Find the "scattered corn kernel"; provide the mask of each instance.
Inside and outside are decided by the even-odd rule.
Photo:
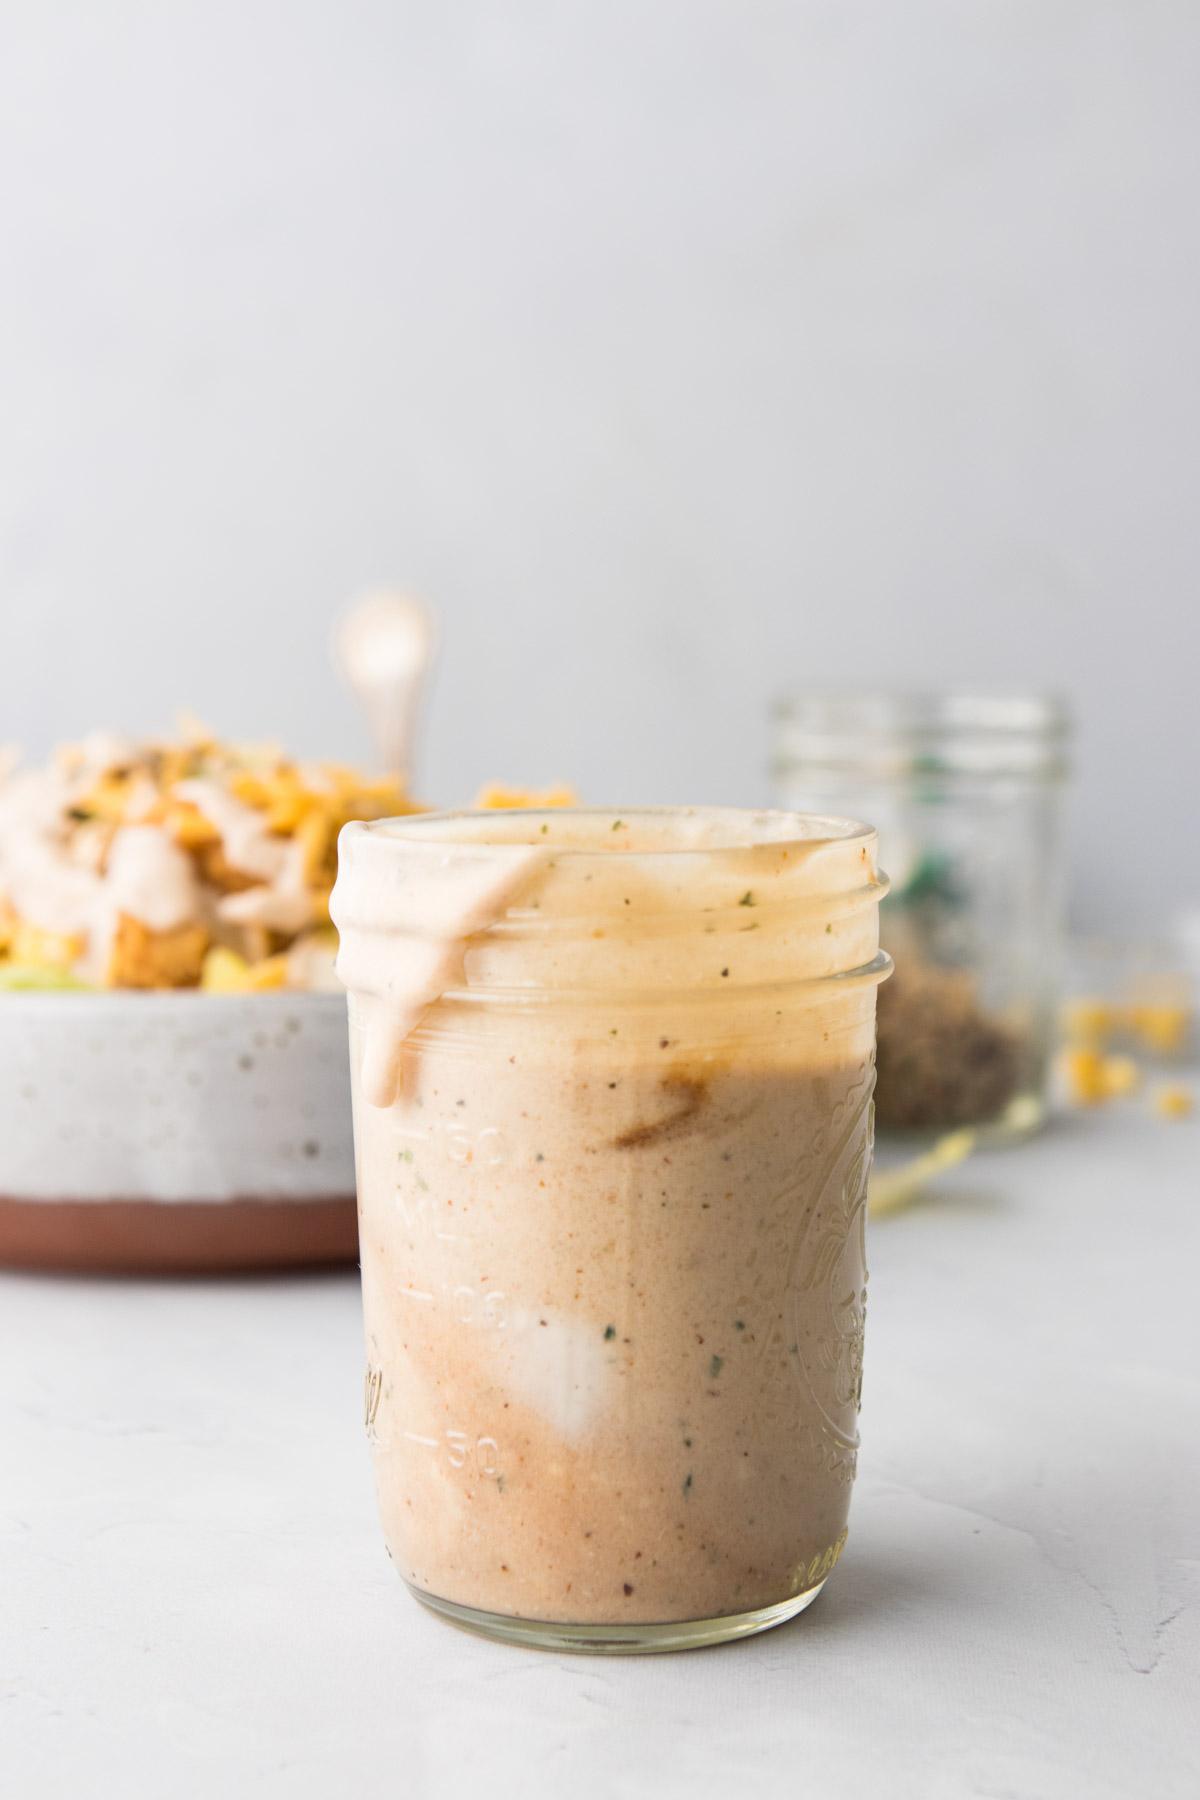
[[[216,828],[193,804],[172,798],[168,801],[164,821],[175,842],[185,849],[193,849],[206,845],[219,843],[220,837]]]
[[[69,969],[82,954],[85,948],[85,941],[81,936],[60,934],[42,930],[20,920],[10,934],[9,954],[13,963],[35,969]]]
[[[1069,1097],[1073,1104],[1084,1107],[1099,1105],[1109,1098],[1103,1076],[1104,1057],[1100,1051],[1092,1047],[1077,1047],[1067,1051],[1064,1058],[1064,1067]]]
[[[266,991],[286,986],[288,977],[288,962],[286,954],[278,953],[251,966],[251,987],[253,991]]]
[[[1135,1062],[1129,1057],[1108,1055],[1093,1046],[1077,1046],[1065,1052],[1064,1067],[1070,1100],[1076,1105],[1086,1107],[1102,1105],[1115,1098],[1123,1097],[1135,1091],[1140,1081],[1140,1074]]]
[[[1191,1012],[1187,1006],[1178,1004],[1139,1004],[1129,1008],[1129,1020],[1131,1028],[1140,1040],[1150,1049],[1160,1054],[1169,1055],[1177,1053],[1182,1047],[1187,1036],[1191,1021]]]
[[[1118,1030],[1122,1018],[1118,1009],[1098,998],[1082,997],[1067,1003],[1063,1010],[1062,1023],[1064,1033],[1070,1042],[1081,1044],[1103,1044]]]
[[[1130,1057],[1114,1055],[1103,1058],[1102,1078],[1107,1097],[1114,1098],[1126,1096],[1136,1091],[1140,1083],[1140,1072],[1136,1063]]]
[[[1155,1097],[1154,1104],[1155,1111],[1161,1118],[1176,1119],[1187,1117],[1192,1113],[1194,1106],[1193,1096],[1188,1090],[1180,1086],[1172,1086],[1160,1090]]]

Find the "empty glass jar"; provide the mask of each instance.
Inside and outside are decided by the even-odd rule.
[[[1069,723],[1062,703],[1050,697],[941,694],[797,695],[777,707],[773,770],[781,804],[864,817],[876,825],[892,890],[881,911],[881,934],[897,968],[879,999],[877,1121],[881,1131],[937,1133],[963,1127],[982,1128],[988,1137],[1022,1135],[1042,1120],[1055,1031],[1064,889],[1062,805]]]

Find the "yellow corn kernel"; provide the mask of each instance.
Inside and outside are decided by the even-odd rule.
[[[205,955],[202,966],[200,984],[202,990],[213,992],[236,992],[248,989],[249,963],[235,952],[223,946],[213,946]]]
[[[216,842],[220,836],[217,829],[194,804],[172,799],[163,822],[177,844],[184,849],[194,849]]]
[[[30,968],[51,969],[69,969],[83,953],[86,939],[79,935],[49,932],[18,919],[12,931],[9,946],[9,953],[13,962]]]
[[[250,992],[267,990],[285,985],[287,977],[286,959],[282,956],[270,957],[253,963],[225,946],[215,946],[206,953],[202,969],[200,987],[209,992]]]
[[[239,770],[230,775],[228,785],[233,796],[247,806],[260,810],[268,806],[272,797],[272,790],[269,784],[259,775],[247,770]]]
[[[577,796],[571,788],[563,784],[541,791],[508,787],[498,783],[489,783],[481,790],[473,802],[474,808],[503,810],[571,807],[577,803]]]
[[[266,824],[271,831],[282,836],[293,835],[312,809],[314,804],[312,798],[301,790],[287,790],[276,793],[266,810]]]
[[[1103,1103],[1108,1097],[1103,1077],[1103,1054],[1093,1047],[1077,1047],[1066,1051],[1063,1062],[1069,1098],[1077,1106],[1095,1106]]]
[[[1107,1055],[1092,1045],[1079,1045],[1067,1050],[1063,1059],[1069,1098],[1073,1104],[1085,1107],[1102,1105],[1113,1099],[1127,1096],[1136,1090],[1140,1083],[1140,1073],[1134,1060],[1125,1056]]]
[[[1169,1055],[1176,1053],[1181,1049],[1187,1036],[1191,1021],[1191,1010],[1183,1004],[1136,1004],[1129,1008],[1129,1019],[1133,1031],[1148,1048],[1160,1054]]]
[[[1101,1076],[1106,1098],[1124,1097],[1136,1091],[1140,1083],[1140,1071],[1131,1057],[1114,1055],[1103,1058]]]
[[[1188,1117],[1192,1113],[1194,1106],[1193,1096],[1188,1090],[1180,1086],[1172,1086],[1160,1090],[1154,1099],[1154,1109],[1158,1116],[1167,1119],[1176,1119]]]
[[[200,987],[205,991],[219,993],[254,992],[282,988],[287,982],[287,958],[282,954],[252,963],[225,946],[215,946],[206,953],[201,972]]]
[[[1081,997],[1065,1003],[1062,1015],[1063,1033],[1072,1044],[1103,1044],[1114,1034],[1121,1022],[1119,1010],[1100,998]]]
[[[337,787],[338,809],[343,821],[358,819],[408,815],[425,809],[410,799],[403,786],[392,778],[369,780],[356,777],[346,785]]]
[[[296,828],[295,837],[302,847],[303,862],[306,881],[316,884],[316,878],[330,856],[332,843],[335,833],[335,821],[324,808],[314,808],[301,821]]]
[[[288,962],[285,954],[279,953],[250,966],[251,984],[252,991],[266,991],[281,988],[287,985],[288,975]]]

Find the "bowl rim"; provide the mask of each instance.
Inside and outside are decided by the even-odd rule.
[[[73,1014],[84,1019],[115,1012],[169,1018],[176,1013],[194,1023],[199,1009],[212,1017],[219,1012],[274,1013],[282,1009],[332,1016],[346,1011],[345,992],[281,988],[258,991],[218,993],[195,989],[16,989],[0,994],[0,1026],[7,1014],[31,1012]]]

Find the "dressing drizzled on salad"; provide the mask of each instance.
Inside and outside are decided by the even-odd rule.
[[[405,814],[413,806],[396,780],[370,780],[341,765],[297,762],[276,749],[229,746],[199,730],[175,742],[139,742],[99,733],[62,748],[44,766],[11,766],[0,774],[0,986],[207,987],[331,986],[334,940],[327,915],[339,830],[348,820]]]

